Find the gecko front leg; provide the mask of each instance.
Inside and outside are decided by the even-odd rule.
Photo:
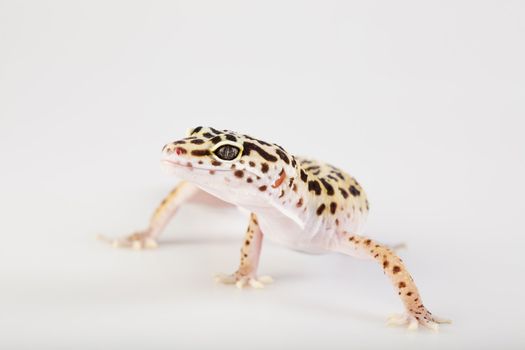
[[[417,329],[420,324],[434,330],[438,329],[440,323],[450,323],[450,320],[441,319],[435,316],[429,311],[424,306],[417,288],[414,281],[402,261],[391,249],[368,238],[344,232],[338,250],[347,254],[359,257],[371,258],[377,261],[382,267],[384,272],[390,279],[398,293],[406,309],[406,313],[402,315],[397,315],[390,318],[388,324],[403,325],[407,324],[409,329]]]
[[[137,249],[148,248],[153,248],[157,247],[157,238],[182,204],[195,197],[201,190],[194,185],[186,181],[182,181],[165,197],[155,210],[150,220],[150,223],[147,229],[139,231],[124,237],[116,239],[110,239],[104,236],[99,236],[99,239],[110,242],[114,247],[125,247]]]
[[[268,276],[257,277],[257,272],[262,244],[263,235],[258,223],[256,215],[253,212],[250,216],[249,224],[241,250],[240,265],[238,269],[235,273],[229,275],[221,274],[216,276],[216,281],[228,284],[233,284],[235,283],[238,288],[242,288],[247,285],[248,285],[254,288],[260,288],[264,287],[264,283],[272,283],[272,278]]]

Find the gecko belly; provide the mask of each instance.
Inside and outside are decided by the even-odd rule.
[[[253,211],[257,214],[262,232],[267,239],[291,249],[314,254],[317,254],[329,252],[335,245],[337,241],[337,234],[335,230],[328,230],[321,226],[316,227],[308,225],[301,225],[292,219],[284,215],[276,209],[271,207],[264,207],[262,208],[246,208]]]

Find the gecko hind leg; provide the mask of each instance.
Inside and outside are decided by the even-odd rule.
[[[439,330],[439,324],[446,323],[450,323],[451,321],[434,316],[423,304],[419,293],[414,281],[405,266],[402,260],[394,253],[392,249],[369,238],[344,232],[341,236],[341,240],[336,250],[342,253],[357,257],[372,259],[379,263],[383,269],[384,273],[389,277],[395,288],[405,307],[405,314],[392,316],[388,321],[388,325],[407,325],[409,330],[416,330],[420,324],[435,331]]]
[[[158,246],[157,239],[176,212],[181,205],[193,198],[197,194],[202,191],[192,184],[185,181],[182,181],[163,199],[154,212],[151,218],[150,223],[148,228],[120,238],[114,239],[101,235],[96,236],[98,239],[111,244],[115,247],[124,248],[132,248],[138,250],[145,248],[155,248]]]
[[[264,276],[258,277],[257,272],[262,244],[263,235],[258,223],[256,215],[253,212],[250,216],[249,223],[244,242],[241,248],[241,254],[240,265],[237,271],[232,274],[220,274],[215,276],[216,282],[227,284],[236,284],[237,288],[242,288],[246,286],[250,286],[253,288],[263,288],[265,284],[273,282],[273,279],[269,276]]]

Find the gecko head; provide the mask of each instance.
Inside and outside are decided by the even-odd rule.
[[[284,180],[287,174],[295,173],[296,162],[294,157],[288,153],[281,147],[275,144],[259,140],[250,136],[227,130],[218,130],[214,128],[201,126],[188,130],[187,137],[170,143],[164,146],[163,151],[162,161],[168,171],[181,178],[202,185],[221,183],[227,183],[236,188],[252,189],[271,192],[271,188],[277,188]]]

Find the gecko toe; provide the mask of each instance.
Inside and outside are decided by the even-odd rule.
[[[390,315],[387,320],[387,325],[390,326],[398,326],[403,325],[407,323],[407,315],[399,314],[392,314],[394,315]]]
[[[273,279],[271,276],[262,276],[258,278],[258,282],[259,281],[264,284],[268,284],[273,283],[274,280]]]
[[[407,330],[414,331],[418,329],[419,323],[417,319],[413,318],[411,318],[408,322]]]
[[[236,277],[234,275],[220,274],[216,274],[214,278],[215,282],[219,283],[228,284],[235,284],[237,281]]]
[[[153,249],[158,247],[157,241],[153,238],[148,230],[129,235],[122,238],[114,239],[101,235],[97,235],[97,239],[110,244],[115,248],[131,248],[135,250],[149,249]]]
[[[249,284],[252,288],[261,289],[259,288],[264,288],[264,284],[258,280],[253,278],[250,278],[249,280]]]
[[[436,332],[439,331],[439,323],[450,323],[450,320],[442,319],[431,316],[431,314],[427,312],[425,316],[422,319],[421,316],[416,317],[415,315],[408,314],[399,314],[393,315],[388,318],[387,325],[402,326],[407,326],[407,329],[413,331],[417,330],[420,324],[421,325]]]
[[[265,287],[265,284],[273,283],[273,279],[269,276],[264,276],[258,277],[251,275],[242,275],[237,272],[233,274],[218,274],[214,276],[214,280],[218,283],[229,284],[235,284],[237,288],[242,289],[248,286],[255,289],[261,289]]]
[[[247,279],[246,278],[243,278],[239,279],[236,283],[236,287],[240,289],[242,289],[246,286],[247,282]]]

